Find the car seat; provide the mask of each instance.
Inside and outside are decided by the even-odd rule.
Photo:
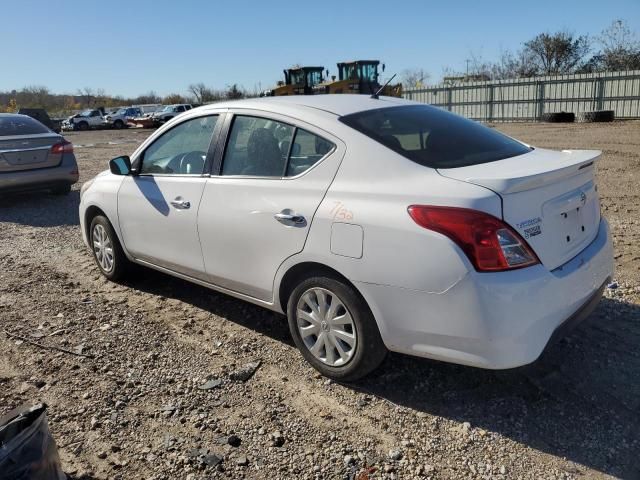
[[[269,129],[261,128],[252,132],[247,143],[247,165],[241,174],[245,175],[268,176],[282,176],[283,172],[283,156],[277,140]]]

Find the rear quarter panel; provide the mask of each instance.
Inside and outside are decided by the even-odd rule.
[[[335,269],[351,281],[393,286],[434,293],[445,292],[461,280],[473,268],[464,253],[449,238],[418,226],[409,216],[407,208],[414,204],[456,206],[481,210],[499,217],[501,212],[500,198],[486,188],[440,176],[435,170],[421,166],[372,141],[355,131],[347,143],[347,152],[334,181],[315,215],[304,251],[288,260],[281,270],[281,275],[291,265],[304,261],[318,262]],[[337,222],[361,226],[363,234],[361,259],[338,255],[331,252],[331,239],[332,225]]]

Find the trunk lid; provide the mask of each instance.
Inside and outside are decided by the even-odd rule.
[[[437,170],[443,176],[486,187],[497,193],[502,199],[503,220],[513,227],[529,244],[538,256],[544,266],[552,270],[562,265],[577,255],[597,236],[600,220],[600,203],[594,176],[596,162],[602,152],[589,150],[559,151],[536,149],[526,154],[493,162],[464,167]]]
[[[11,172],[42,168],[53,167],[59,165],[62,159],[62,154],[51,154],[51,147],[56,144],[62,142],[62,137],[56,134],[50,133],[9,136],[0,136],[0,172]]]

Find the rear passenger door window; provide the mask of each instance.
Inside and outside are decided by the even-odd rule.
[[[274,120],[265,118],[239,115],[234,118],[225,152],[222,169],[222,176],[236,175],[278,178],[296,176],[307,170],[334,149],[334,144],[308,131]]]
[[[294,127],[270,119],[247,116],[236,116],[232,125],[223,163],[222,175],[239,175],[269,177],[282,177],[285,173],[287,157],[294,131]]]

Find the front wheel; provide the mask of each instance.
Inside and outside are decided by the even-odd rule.
[[[365,376],[379,366],[384,359],[387,352],[372,314],[365,301],[352,286],[339,279],[323,276],[314,276],[303,281],[296,287],[290,296],[287,307],[288,318],[290,330],[295,343],[307,361],[323,375],[339,381],[355,381]]]
[[[124,124],[122,120],[116,120],[113,125],[114,128],[116,129],[120,129],[124,128]]]
[[[94,217],[90,225],[89,236],[89,240],[95,261],[101,272],[108,279],[114,281],[122,279],[125,275],[129,265],[129,261],[124,253],[117,237],[108,219],[101,215]]]

